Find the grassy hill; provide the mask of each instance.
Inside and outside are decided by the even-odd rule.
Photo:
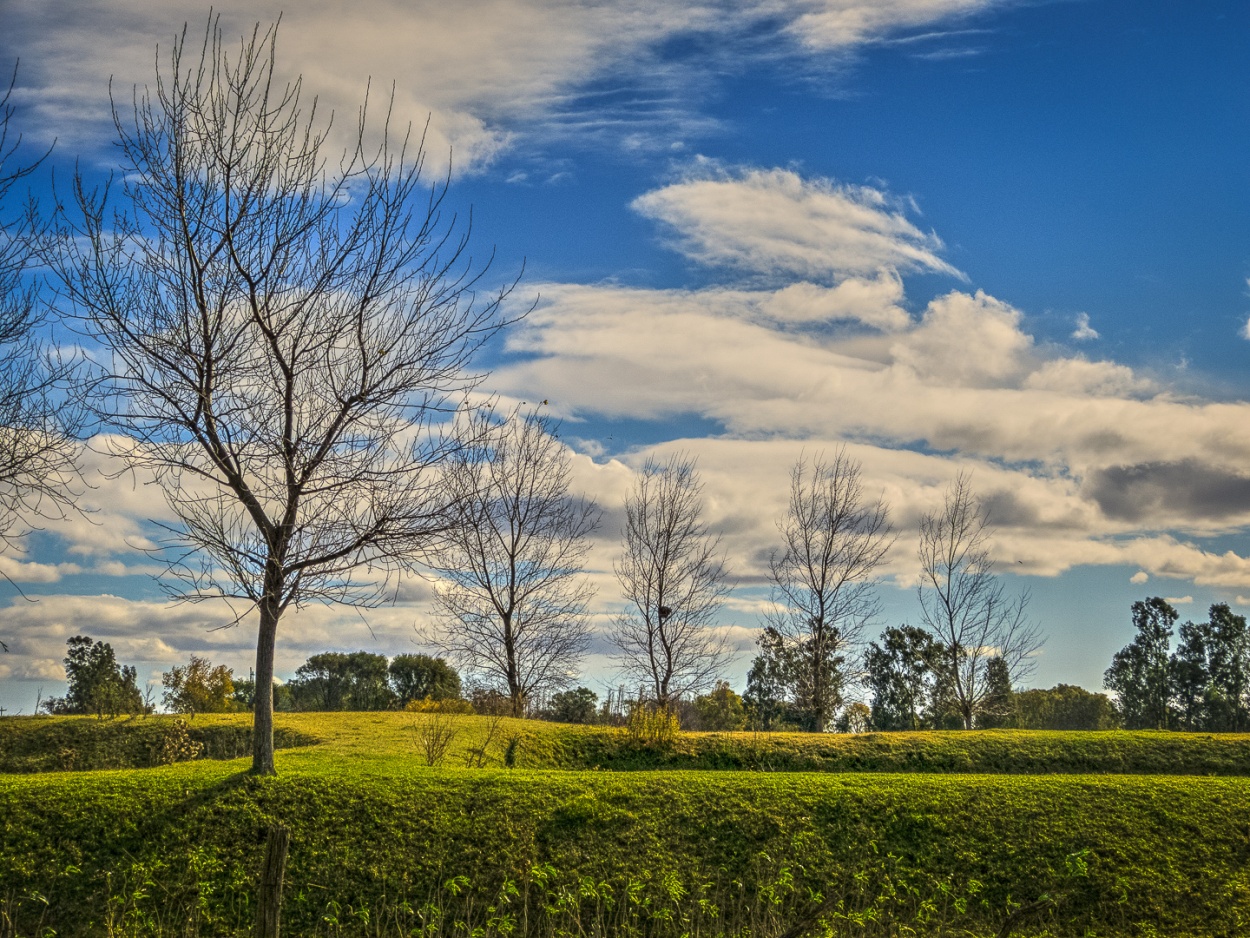
[[[491,720],[463,717],[442,767],[426,767],[418,744],[425,718],[409,714],[281,714],[281,729],[309,745],[279,752],[277,779],[251,779],[242,761],[197,761],[153,769],[0,774],[0,934],[248,935],[265,832],[276,821],[293,829],[284,916],[289,935],[611,935],[615,936],[996,935],[1244,935],[1250,927],[1250,773],[1245,766],[1247,739],[1149,734],[968,733],[830,737],[691,734],[664,753],[641,751],[616,734],[585,728],[502,720],[481,757]],[[95,721],[0,721],[0,760],[18,737],[64,723],[62,744]],[[209,735],[243,730],[240,717],[198,717],[191,729]],[[671,766],[738,769],[756,759],[757,771],[691,771]],[[501,767],[508,741],[515,737],[513,770]],[[1154,774],[1170,760],[1189,776]]]
[[[933,773],[1250,775],[1250,735],[1112,731],[1088,732],[998,730],[856,734],[752,733],[682,733],[669,747],[638,746],[621,729],[470,716],[441,717],[414,713],[372,712],[364,713],[277,713],[276,734],[280,766],[336,769],[367,764],[376,770],[407,771],[423,767],[422,734],[437,722],[453,736],[442,766],[463,766],[468,758],[484,766],[502,766],[508,742],[515,740],[512,761],[517,768],[585,770],[731,770],[827,772],[922,772]],[[40,718],[0,719],[0,772],[151,767],[173,720],[170,716],[100,721],[90,718]],[[189,737],[204,744],[206,758],[240,758],[250,753],[250,716],[237,714],[196,716],[187,722]]]

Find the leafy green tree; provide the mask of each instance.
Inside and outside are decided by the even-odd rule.
[[[598,695],[584,686],[573,689],[554,694],[550,700],[549,718],[556,722],[583,724],[594,723],[596,719]]]
[[[134,667],[118,666],[113,648],[106,642],[93,642],[88,636],[75,636],[67,640],[68,652],[64,661],[69,689],[65,698],[51,698],[43,704],[48,712],[56,714],[94,714],[98,717],[143,712],[145,708],[143,698],[137,685],[137,672]]]
[[[231,700],[243,710],[251,711],[254,705],[256,683],[254,679],[254,672],[249,672],[249,677],[245,679],[233,679],[234,689]],[[279,683],[275,680],[272,685],[272,709],[277,712],[289,712],[295,709],[292,699],[290,685]]]
[[[458,673],[444,659],[421,654],[402,654],[394,657],[387,668],[390,686],[401,708],[413,700],[429,699],[439,701],[459,698],[461,693],[461,682]]]
[[[718,681],[713,690],[708,694],[697,697],[694,702],[700,728],[709,731],[732,731],[742,729],[746,722],[746,713],[742,700],[726,681]]]
[[[1186,622],[1179,627],[1179,640],[1177,648],[1168,661],[1170,702],[1173,709],[1171,721],[1173,728],[1190,732],[1208,729],[1208,695],[1211,689],[1211,677],[1208,665],[1208,646],[1211,635],[1210,623]]]
[[[394,695],[388,684],[388,663],[384,655],[360,651],[349,654],[330,652],[313,655],[297,669],[295,679],[289,683],[295,708],[299,710],[324,711],[352,710],[357,711],[389,709],[394,703]]]
[[[225,665],[214,666],[205,658],[193,654],[186,666],[176,666],[162,675],[162,684],[165,689],[162,696],[162,704],[172,712],[186,714],[230,712],[242,708],[234,699],[233,671]]]
[[[871,708],[866,703],[855,701],[848,705],[836,722],[836,730],[840,733],[863,733],[872,730],[871,718],[872,714]]]
[[[904,625],[885,629],[881,636],[881,643],[871,642],[865,657],[868,687],[873,697],[870,724],[874,730],[918,730],[926,727],[926,715],[932,708],[941,656],[939,646],[930,633],[916,626]]]
[[[1226,604],[1215,604],[1210,607],[1207,639],[1210,685],[1208,697],[1209,729],[1216,731],[1250,732],[1250,634],[1245,617],[1233,614]]]
[[[1016,726],[1021,729],[1044,730],[1109,730],[1119,727],[1119,716],[1112,701],[1104,694],[1090,692],[1078,686],[1060,684],[1053,688],[1016,691],[1014,697]]]
[[[1162,598],[1154,597],[1132,604],[1132,618],[1137,634],[1130,644],[1114,655],[1111,667],[1104,673],[1104,687],[1116,693],[1123,724],[1127,729],[1165,729],[1169,727],[1171,684],[1169,650],[1172,628],[1178,617],[1176,610]]]
[[[985,667],[987,692],[979,707],[977,719],[978,728],[988,729],[1014,726],[1014,694],[1011,684],[1009,669],[1005,660],[998,656],[987,659]]]

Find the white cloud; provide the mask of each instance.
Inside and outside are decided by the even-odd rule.
[[[1182,597],[1166,597],[1165,601],[1174,606],[1179,605],[1185,605],[1192,604],[1194,600],[1190,594]]]
[[[1098,339],[1100,335],[1090,324],[1090,319],[1088,313],[1078,313],[1076,320],[1076,327],[1071,334],[1071,338],[1078,341],[1084,341]]]
[[[1144,571],[1139,570],[1130,578],[1130,582],[1136,585],[1145,584],[1149,579],[1149,575]]]
[[[641,214],[669,226],[677,249],[703,264],[730,267],[769,278],[798,277],[823,282],[837,281],[849,276],[872,276],[881,270],[930,271],[961,277],[960,272],[938,256],[944,245],[935,234],[922,232],[907,217],[901,205],[880,190],[871,187],[843,185],[824,179],[804,179],[793,171],[780,169],[730,172],[698,165],[689,178],[637,197],[631,205]]]
[[[1028,363],[1026,359],[1033,345],[1032,337],[1021,331],[1019,311],[979,290],[973,295],[954,291],[930,302],[918,327],[897,338],[892,348],[893,362],[926,383],[963,387],[987,387],[1002,386],[1022,374]]]
[[[901,278],[893,270],[882,270],[875,278],[851,277],[831,287],[805,282],[794,283],[774,292],[761,294],[757,299],[758,306],[768,316],[780,322],[799,323],[813,323],[843,320],[857,321],[885,332],[898,332],[911,324],[911,317],[901,304],[905,296]]]
[[[830,51],[850,56],[855,47],[898,30],[939,23],[989,5],[956,0],[823,0],[793,4],[705,0],[676,4],[661,0],[472,0],[464,2],[361,0],[348,9],[334,0],[309,0],[293,5],[271,0],[250,3],[229,0],[213,5],[229,38],[282,15],[279,68],[285,78],[303,73],[307,92],[338,113],[343,127],[352,123],[370,77],[377,106],[395,82],[395,119],[421,127],[431,117],[428,145],[432,161],[442,161],[452,146],[459,170],[487,165],[520,136],[609,136],[617,146],[666,151],[715,125],[697,111],[705,89],[721,69],[720,58],[758,55],[758,29],[780,29],[791,41],[772,43],[767,55],[785,54],[826,65]],[[21,102],[31,110],[31,132],[76,148],[112,139],[107,86],[110,76],[117,99],[124,107],[133,85],[152,82],[155,45],[165,50],[186,22],[193,42],[206,21],[207,7],[192,0],[114,0],[106,5],[47,0],[6,6],[0,56],[21,59]],[[656,52],[669,38],[691,34],[707,36],[707,54],[677,63]],[[638,89],[627,105],[580,93],[592,80],[610,74],[615,87]]]
[[[877,41],[900,29],[915,28],[980,12],[994,5],[995,0],[874,0],[870,3],[859,0],[808,0],[797,5],[805,11],[788,27],[805,45],[818,50],[837,50]]]

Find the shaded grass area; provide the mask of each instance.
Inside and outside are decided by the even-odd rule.
[[[178,732],[174,718],[162,717],[113,719],[32,717],[0,720],[0,772],[15,773],[152,767],[161,764],[167,738]],[[193,720],[186,724],[186,737],[202,746],[202,758],[230,760],[250,755],[252,736],[249,718],[234,717],[228,720]],[[285,726],[275,731],[275,745],[279,748],[307,746],[317,742],[316,737]]]
[[[437,717],[423,713],[287,713],[275,715],[278,747],[299,747],[295,766],[335,768],[347,763],[402,767],[420,759],[420,733],[433,720],[442,719],[453,735],[443,764],[461,767],[483,747],[482,765],[501,765],[504,748],[514,740],[514,764],[529,768],[628,770],[678,769],[831,772],[921,772],[932,773],[1250,775],[1250,734],[1188,734],[1164,732],[961,731],[863,734],[741,733],[682,733],[669,747],[653,748],[637,745],[620,729],[469,716]],[[105,721],[88,718],[19,717],[0,720],[0,772],[148,767],[174,718],[156,716]],[[205,744],[206,758],[235,758],[250,754],[250,715],[198,715],[187,722],[190,737]]]
[[[1014,907],[1033,907],[1019,934],[1233,936],[1250,929],[1250,779],[1224,778],[663,772],[624,773],[409,769],[360,762],[343,771],[298,766],[306,751],[281,755],[278,779],[255,779],[230,771],[237,766],[202,762],[140,772],[92,772],[0,777],[0,906],[17,934],[160,934],[241,935],[250,930],[256,878],[268,825],[280,821],[293,829],[284,914],[288,935],[456,934],[456,921],[483,934],[780,935],[793,925],[823,920],[833,934],[930,934],[940,927],[975,935],[996,935]]]

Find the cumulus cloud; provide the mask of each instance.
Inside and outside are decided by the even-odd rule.
[[[970,387],[1002,387],[1023,372],[1033,339],[1020,329],[1021,315],[1019,311],[981,291],[971,294],[955,291],[930,302],[919,325],[896,340],[892,350],[895,365],[909,371],[925,383]]]
[[[1149,575],[1144,571],[1139,570],[1130,578],[1130,582],[1136,585],[1145,584],[1149,579]]]
[[[872,275],[884,268],[901,271],[931,271],[961,277],[960,272],[938,256],[944,245],[935,234],[922,232],[907,216],[901,204],[882,191],[868,186],[850,186],[823,179],[807,179],[785,169],[730,171],[697,167],[690,177],[640,196],[631,204],[636,211],[667,226],[678,249],[699,263],[728,267],[771,278],[800,277],[826,283],[857,275]]]
[[[561,401],[568,414],[659,420],[692,413],[724,427],[719,442],[682,441],[710,467],[710,449],[728,448],[721,499],[742,498],[741,509],[719,518],[734,534],[741,568],[760,573],[787,463],[768,447],[781,440],[793,460],[796,448],[856,441],[870,479],[888,489],[902,528],[939,504],[943,487],[955,471],[975,468],[978,488],[1000,524],[999,544],[1018,572],[1052,576],[1083,564],[1136,566],[1142,574],[1222,587],[1250,585],[1250,562],[1233,552],[1212,552],[1193,539],[1239,530],[1250,522],[1250,484],[1241,470],[1250,458],[1250,404],[1178,397],[1118,362],[1089,360],[1034,341],[1021,311],[983,291],[952,290],[931,300],[917,317],[908,312],[899,266],[818,282],[813,269],[848,271],[843,243],[778,226],[775,247],[746,248],[756,238],[770,239],[769,226],[732,207],[739,188],[758,189],[770,199],[786,191],[797,201],[838,197],[832,184],[804,181],[789,171],[730,172],[664,187],[634,203],[687,237],[687,253],[710,263],[741,256],[744,270],[789,272],[774,283],[750,289],[653,290],[612,285],[542,284],[543,302],[508,342],[518,356],[493,377],[498,389],[516,396],[538,387]],[[897,582],[906,583],[913,560],[899,554],[891,569]],[[690,194],[704,184],[726,194],[726,202]]]
[[[1186,595],[1179,597],[1166,597],[1165,601],[1174,606],[1179,605],[1185,605],[1192,604],[1194,601],[1192,595]]]
[[[1076,320],[1076,327],[1071,334],[1071,338],[1078,341],[1085,341],[1097,339],[1100,335],[1091,325],[1088,313],[1078,313]]]

